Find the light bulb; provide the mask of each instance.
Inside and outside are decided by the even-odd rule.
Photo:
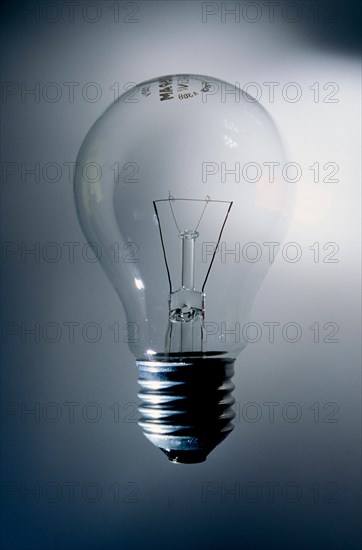
[[[233,387],[234,360],[247,344],[247,332],[253,300],[270,264],[270,243],[280,242],[285,230],[294,188],[280,176],[285,162],[282,142],[273,121],[259,103],[235,86],[211,77],[181,74],[156,78],[129,89],[97,120],[84,140],[77,159],[75,186],[75,197],[79,218],[87,239],[101,251],[100,260],[123,304],[128,322],[130,349],[134,355],[139,369],[141,426],[147,438],[163,451],[172,462],[193,463],[204,461],[209,452],[233,430]]]

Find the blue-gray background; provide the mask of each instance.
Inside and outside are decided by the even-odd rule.
[[[359,2],[278,2],[273,10],[269,2],[79,2],[6,2],[3,12],[2,181],[3,298],[2,311],[2,455],[3,547],[7,549],[105,549],[174,548],[217,549],[227,547],[246,549],[359,549],[359,432],[360,408],[359,341],[359,267],[360,107],[358,37]],[[294,160],[302,168],[294,218],[285,242],[296,242],[303,253],[299,262],[291,263],[279,256],[258,295],[251,318],[256,322],[298,323],[302,330],[300,341],[292,343],[278,330],[273,344],[265,330],[259,342],[249,345],[236,362],[236,429],[200,466],[173,466],[144,437],[137,423],[137,372],[123,337],[124,315],[116,295],[98,263],[89,261],[81,254],[85,243],[75,212],[69,163],[73,163],[86,132],[111,101],[130,85],[158,75],[183,72],[209,74],[249,88],[276,119]],[[92,344],[92,327],[101,328],[101,336]],[[120,342],[114,341],[115,322],[121,327]],[[277,83],[273,101],[268,82]],[[318,162],[319,182],[313,176]],[[293,90],[302,93],[294,102]],[[74,245],[74,262],[68,251]],[[35,327],[39,336],[26,332]]]

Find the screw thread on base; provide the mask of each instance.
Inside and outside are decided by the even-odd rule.
[[[139,423],[146,437],[166,454],[171,462],[180,463],[196,463],[205,461],[207,456],[234,428],[232,421],[235,416],[233,408],[234,400],[232,392],[235,387],[231,381],[234,371],[234,360],[202,358],[178,362],[138,361],[140,390],[139,397],[141,401],[139,409],[142,416]]]

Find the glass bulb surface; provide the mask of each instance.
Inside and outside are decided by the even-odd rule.
[[[86,137],[77,158],[75,196],[80,221],[89,242],[94,242],[101,251],[101,262],[123,304],[129,325],[129,346],[141,369],[162,369],[157,381],[149,379],[142,386],[143,409],[154,419],[153,430],[166,417],[174,419],[185,412],[176,406],[177,399],[170,398],[170,389],[182,384],[186,366],[203,373],[201,378],[213,377],[213,365],[222,365],[223,382],[217,373],[212,391],[217,395],[218,423],[223,414],[230,424],[232,401],[227,397],[221,411],[220,404],[231,392],[229,367],[248,342],[243,328],[247,325],[255,295],[272,262],[263,243],[282,242],[293,200],[294,187],[281,176],[285,160],[283,145],[274,122],[261,105],[237,87],[212,77],[182,74],[156,78],[127,90],[97,121]],[[183,452],[185,425],[176,423],[174,432],[184,438],[180,448]],[[189,451],[200,459],[200,441],[194,445],[189,442]],[[199,383],[195,378],[186,392],[191,396]],[[201,439],[208,430],[206,419],[198,432]],[[177,452],[169,445],[168,456],[177,461]],[[177,380],[175,366],[182,367],[182,378]],[[188,405],[188,414],[195,405],[194,401]],[[179,395],[181,403],[188,399]]]

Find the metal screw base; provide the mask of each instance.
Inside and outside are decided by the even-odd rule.
[[[188,464],[204,462],[212,449],[218,445],[234,428],[232,421],[235,416],[232,406],[234,402],[232,392],[235,387],[231,381],[234,371],[234,360],[201,358],[177,362],[143,361],[137,362],[139,370],[139,383],[141,387],[139,410],[142,416],[139,423],[148,439],[163,451],[171,462]]]

